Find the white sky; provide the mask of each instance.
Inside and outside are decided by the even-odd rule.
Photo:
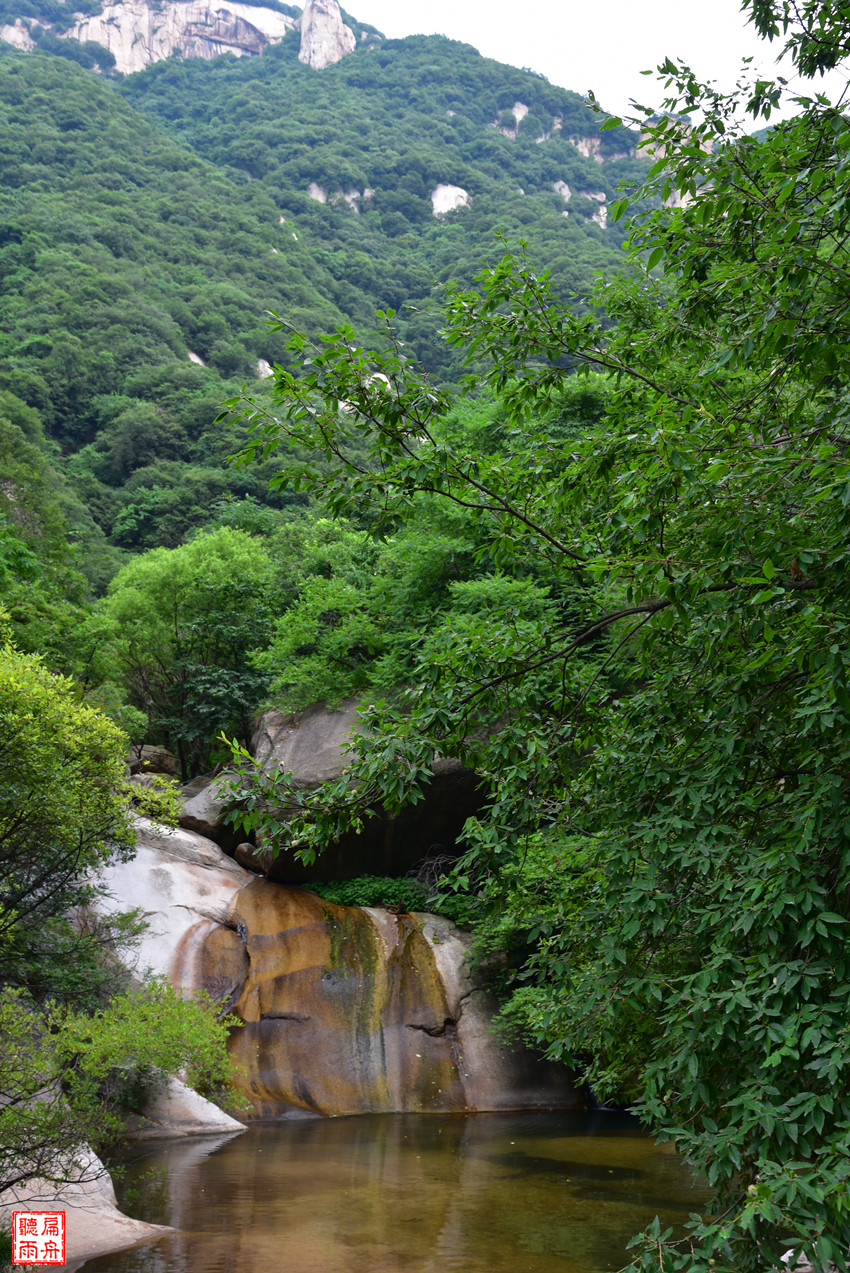
[[[629,98],[655,106],[663,96],[653,80],[639,73],[654,67],[667,56],[685,59],[700,79],[717,79],[721,88],[733,88],[743,56],[755,55],[756,63],[772,76],[779,43],[763,44],[745,23],[738,0],[511,0],[368,0],[343,0],[343,6],[360,20],[372,24],[389,37],[438,33],[473,44],[480,52],[499,61],[542,72],[552,83],[583,93],[591,88],[606,109],[617,114],[627,109]]]

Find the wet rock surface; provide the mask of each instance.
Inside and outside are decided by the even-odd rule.
[[[376,1112],[419,1112],[582,1107],[570,1074],[562,1067],[541,1062],[524,1048],[500,1044],[489,1027],[496,1004],[473,984],[468,968],[466,944],[453,924],[435,917],[332,905],[305,890],[282,887],[258,878],[241,891],[233,908],[234,938],[225,948],[211,935],[199,967],[206,969],[208,989],[223,982],[240,957],[235,944],[242,941],[249,971],[240,994],[230,1002],[246,1025],[231,1036],[232,1055],[247,1077],[244,1088],[259,1117],[279,1117],[298,1113],[331,1115]]]
[[[256,880],[241,892],[234,908],[238,927],[244,931],[250,971],[234,1010],[247,1023],[231,1037],[233,1057],[248,1075],[247,1090],[260,1116],[277,1116],[295,1111],[319,1114],[344,1114],[399,1110],[460,1110],[466,1105],[454,1049],[443,1029],[450,1012],[432,953],[413,917],[335,906],[305,891]]]
[[[139,818],[139,849],[135,860],[112,867],[105,879],[112,895],[98,907],[106,913],[140,907],[149,925],[139,951],[128,954],[137,970],[151,969],[188,993],[207,990],[222,1008],[233,1012],[246,1023],[231,1034],[230,1049],[243,1074],[240,1083],[257,1117],[582,1107],[568,1070],[540,1062],[523,1048],[501,1044],[489,1028],[495,1005],[469,975],[468,939],[447,920],[431,916],[333,905],[302,888],[283,886],[245,871],[212,842],[188,830],[169,831]]]

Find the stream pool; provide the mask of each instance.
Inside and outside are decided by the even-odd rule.
[[[236,1138],[162,1142],[133,1151],[118,1187],[119,1203],[134,1217],[173,1226],[179,1231],[157,1242],[83,1264],[84,1273],[386,1273],[598,1273],[623,1267],[627,1240],[659,1213],[663,1223],[680,1227],[708,1196],[668,1147],[655,1145],[628,1115],[601,1111],[590,1113],[431,1115],[379,1115],[255,1125]]]

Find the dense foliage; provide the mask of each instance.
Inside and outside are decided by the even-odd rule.
[[[319,74],[297,62],[297,33],[259,58],[170,61],[123,80],[94,75],[66,59],[92,62],[87,47],[42,30],[38,52],[25,54],[0,44],[0,295],[5,321],[0,343],[0,388],[39,414],[47,439],[60,447],[64,513],[88,584],[100,593],[126,553],[178,545],[196,529],[209,524],[222,501],[249,497],[277,508],[287,499],[268,490],[267,473],[226,470],[223,461],[241,442],[213,423],[221,400],[277,360],[289,361],[284,338],[264,320],[269,307],[315,335],[345,317],[363,323],[387,303],[400,309],[405,338],[431,369],[456,378],[460,362],[438,337],[439,314],[431,304],[435,280],[473,275],[500,225],[529,236],[564,288],[587,294],[597,271],[612,269],[619,256],[620,228],[603,226],[600,198],[610,202],[620,179],[646,170],[645,161],[630,157],[631,135],[600,139],[593,117],[576,95],[481,57],[469,47],[439,38],[361,44],[356,53]],[[472,207],[435,218],[429,194],[445,182],[461,184],[472,195]],[[51,0],[39,0],[45,21],[61,22]],[[326,205],[307,197],[311,181],[327,191]],[[358,215],[340,195],[360,190]],[[512,113],[517,101],[530,109],[521,120]]]
[[[139,1106],[140,1100],[163,1081],[165,1072],[184,1071],[189,1082],[219,1094],[228,1087],[229,1069],[225,1044],[230,1021],[216,1021],[208,1003],[184,1000],[165,984],[154,983],[139,991],[124,990],[93,1014],[52,1002],[42,1014],[34,1012],[21,992],[4,991],[0,1001],[0,1191],[36,1178],[54,1181],[95,1179],[103,1168],[91,1155],[90,1145],[102,1150],[121,1132],[124,1117]]]
[[[280,593],[275,587],[272,559],[260,541],[240,530],[224,526],[173,550],[159,548],[137,558],[124,567],[113,580],[103,610],[115,625],[116,655],[135,706],[147,716],[149,730],[180,756],[184,779],[210,765],[209,744],[224,728],[248,736],[255,713],[267,687],[267,678],[250,666],[247,655],[267,637]]]
[[[338,513],[368,506],[378,518],[399,518],[422,491],[478,510],[496,563],[545,562],[551,586],[579,588],[583,614],[543,607],[531,624],[510,604],[487,605],[422,652],[407,703],[370,708],[349,775],[305,802],[304,853],[365,815],[378,799],[390,807],[418,797],[435,754],[458,754],[477,766],[492,788],[487,813],[467,824],[467,853],[456,874],[528,926],[524,985],[511,1010],[523,1029],[584,1064],[600,1090],[628,1096],[648,1123],[706,1172],[717,1197],[683,1244],[652,1228],[637,1255],[641,1267],[740,1270],[775,1268],[789,1244],[820,1268],[850,1264],[847,904],[850,862],[846,809],[850,704],[846,675],[850,598],[847,591],[847,191],[850,124],[824,97],[798,100],[799,117],[753,139],[736,121],[736,112],[772,109],[780,88],[763,81],[727,100],[668,62],[669,114],[647,122],[658,156],[650,189],[677,201],[633,224],[629,267],[600,288],[592,313],[570,311],[521,254],[483,273],[479,291],[453,289],[445,316],[450,340],[488,368],[483,378],[500,392],[514,422],[510,448],[494,457],[454,443],[442,426],[451,399],[398,352],[369,351],[347,329],[316,346],[296,337],[304,374],[277,373],[275,420],[249,407],[253,454],[291,440],[334,454],[339,468],[321,476],[284,454],[279,481],[310,491]],[[847,54],[845,18],[817,0],[795,7],[758,0],[751,9],[761,31],[786,31],[797,66],[807,74]],[[535,422],[571,364],[605,373],[609,396],[601,426],[558,442]],[[351,443],[366,432],[373,465],[354,462]],[[699,108],[703,122],[685,126],[680,112]]]
[[[40,417],[45,433],[66,455],[64,497],[71,538],[80,545],[80,564],[93,587],[101,590],[127,550],[177,545],[193,527],[207,523],[217,502],[266,489],[263,480],[222,470],[233,441],[210,426],[228,386],[256,376],[259,358],[274,360],[283,351],[268,339],[263,308],[280,303],[310,327],[336,322],[341,312],[323,297],[322,272],[291,238],[288,253],[277,253],[280,230],[275,204],[240,178],[215,169],[160,133],[95,76],[43,55],[7,53],[0,55],[0,112],[2,116],[0,290],[5,322],[0,343],[0,386]]]
[[[15,929],[36,927],[45,920],[83,902],[91,892],[86,873],[128,849],[132,839],[122,787],[124,776],[124,739],[112,722],[88,706],[77,703],[73,684],[50,673],[37,656],[22,656],[8,646],[0,652],[0,922],[0,948]]]
[[[126,739],[108,718],[80,700],[74,683],[50,673],[38,656],[21,654],[7,644],[0,651],[0,1082],[0,1190],[34,1177],[65,1178],[87,1168],[85,1144],[102,1147],[120,1129],[120,1110],[133,1107],[161,1070],[191,1069],[203,1083],[221,1088],[227,1085],[226,1030],[205,1003],[188,1004],[164,985],[131,988],[129,974],[116,960],[116,947],[133,940],[138,917],[125,915],[108,927],[70,922],[74,908],[84,907],[97,890],[96,872],[134,852],[125,765]],[[148,807],[163,811],[154,793]]]
[[[450,891],[436,891],[418,878],[406,877],[390,877],[366,875],[348,880],[310,883],[309,889],[325,900],[341,906],[378,907],[396,909],[401,913],[415,911],[439,914],[464,927],[469,927],[477,910],[469,898]]]
[[[2,659],[0,789],[0,1185],[85,1168],[79,1145],[104,1146],[164,1068],[214,1088],[226,1082],[222,1022],[157,985],[132,990],[115,951],[138,935],[138,916],[72,925],[67,915],[92,894],[91,872],[132,851],[124,776],[125,732],[174,747],[187,777],[221,760],[220,732],[248,739],[252,718],[271,688],[288,705],[392,688],[410,678],[426,626],[500,602],[525,607],[533,624],[550,603],[531,561],[516,580],[499,575],[477,516],[424,496],[380,545],[365,531],[374,519],[365,507],[342,526],[308,510],[308,495],[267,489],[274,467],[226,470],[223,460],[249,436],[215,421],[222,399],[264,375],[264,361],[294,365],[284,334],[264,321],[268,306],[313,334],[391,302],[401,309],[405,337],[436,372],[457,378],[460,359],[436,337],[441,316],[428,310],[435,280],[460,270],[470,279],[498,223],[529,232],[566,287],[588,294],[595,274],[618,260],[621,230],[605,227],[600,200],[611,200],[617,181],[642,167],[627,155],[628,138],[602,139],[579,98],[443,39],[381,44],[372,32],[347,64],[318,77],[297,62],[292,40],[255,62],[170,63],[121,84],[105,49],[59,38],[72,18],[51,0],[3,1],[0,16],[40,18],[37,52],[25,55],[0,46],[0,297],[0,602],[7,643]],[[454,413],[445,429],[495,453],[507,447],[502,409],[494,399]],[[366,881],[357,897],[423,907],[429,892],[417,881]],[[446,181],[469,189],[471,208],[435,218],[429,192]],[[296,451],[315,475],[332,473],[336,460]],[[449,896],[438,905],[463,920],[469,903]],[[327,205],[306,197],[311,180],[327,186]],[[361,189],[359,215],[336,194]]]
[[[199,60],[158,65],[121,83],[120,92],[208,160],[243,171],[275,201],[285,219],[280,246],[282,252],[292,226],[301,244],[327,270],[331,298],[348,318],[370,322],[377,308],[391,306],[400,311],[400,335],[430,370],[451,373],[458,365],[439,338],[439,312],[430,312],[434,280],[471,279],[497,228],[525,234],[550,265],[563,291],[589,292],[596,270],[611,268],[621,236],[617,228],[605,228],[599,200],[610,201],[621,179],[634,180],[646,164],[633,158],[634,134],[599,137],[597,121],[579,97],[536,76],[484,59],[470,47],[439,37],[415,37],[356,52],[318,75],[297,61],[298,35],[294,34],[259,59],[212,64]],[[438,185],[455,185],[470,194],[472,206],[435,218],[430,197]],[[554,185],[565,182],[567,199]]]
[[[41,54],[0,56],[4,225],[0,269],[11,324],[2,339],[0,588],[17,641],[75,677],[79,693],[175,742],[188,773],[216,760],[214,732],[242,733],[265,692],[289,707],[358,693],[372,698],[350,773],[331,790],[302,795],[304,855],[372,812],[419,799],[436,754],[463,757],[488,783],[488,807],[470,823],[453,882],[490,915],[478,930],[482,958],[493,953],[508,1027],[581,1064],[601,1092],[622,1096],[710,1178],[717,1203],[680,1244],[653,1229],[636,1255],[641,1266],[743,1272],[774,1267],[788,1244],[822,1267],[848,1268],[850,1141],[848,1010],[848,592],[847,115],[822,97],[799,100],[799,118],[753,137],[736,120],[771,109],[780,90],[764,80],[727,100],[669,61],[667,114],[640,121],[658,157],[620,275],[610,278],[621,231],[600,225],[598,197],[639,171],[614,120],[591,160],[592,120],[575,97],[446,41],[420,39],[364,49],[317,76],[299,65],[290,39],[257,60],[162,64],[115,87]],[[759,31],[785,37],[802,74],[833,66],[848,54],[846,13],[822,0],[749,0]],[[470,282],[495,226],[531,242]],[[392,308],[369,350],[349,324],[325,340],[316,333],[342,317],[362,321],[378,303]],[[447,181],[471,192],[472,207],[435,219],[429,191]],[[8,942],[8,981],[26,984],[44,953]],[[261,358],[280,362],[272,389],[234,396]],[[129,551],[150,550],[120,571],[96,614],[75,563],[101,591]],[[453,278],[443,318],[426,310],[434,279]],[[11,656],[29,691],[47,684],[42,664]],[[35,1039],[38,1029],[11,998],[9,1034]],[[237,418],[230,443],[214,404],[228,392]],[[464,357],[478,402],[458,405],[456,390]],[[258,467],[219,472],[220,459],[236,448]],[[30,904],[50,914],[35,855]],[[43,429],[64,451],[61,474],[48,458]],[[71,851],[47,826],[44,850]],[[5,904],[14,930],[21,898]],[[84,551],[67,552],[65,527]]]
[[[17,647],[44,655],[52,669],[77,678],[88,698],[124,727],[181,749],[186,774],[215,763],[220,729],[248,737],[250,716],[268,687],[292,705],[398,683],[410,671],[410,653],[429,609],[444,607],[448,584],[469,578],[481,536],[423,504],[402,540],[377,554],[356,548],[348,565],[317,556],[304,494],[268,489],[273,467],[226,468],[225,460],[247,437],[214,421],[222,400],[273,362],[291,363],[285,332],[268,327],[267,307],[315,335],[346,316],[363,321],[388,301],[399,307],[405,337],[434,371],[456,378],[460,360],[438,337],[440,314],[429,306],[435,280],[474,272],[499,224],[528,233],[566,287],[588,294],[596,270],[614,268],[623,232],[603,225],[599,199],[611,200],[618,181],[647,167],[629,155],[630,134],[599,136],[594,118],[577,96],[441,38],[387,42],[354,24],[367,38],[350,58],[318,75],[296,60],[297,34],[257,59],[168,62],[125,80],[98,77],[66,60],[87,50],[44,29],[37,53],[23,54],[0,45],[0,296],[5,318],[0,344],[0,469],[11,504],[0,527],[0,593]],[[252,581],[232,582],[227,600],[201,588],[166,656],[159,641],[140,657],[139,625],[111,599],[93,612],[90,604],[133,554],[188,548],[193,535],[226,526],[267,541],[274,579],[260,594],[283,617],[273,630],[271,609],[245,606]],[[435,218],[429,192],[443,182],[459,182],[472,194],[472,207]],[[51,0],[32,0],[32,16],[67,27]],[[311,180],[328,190],[325,206],[306,195]],[[320,473],[334,464],[313,452],[302,457]],[[360,189],[359,214],[335,192]],[[416,536],[427,536],[433,561],[415,551]],[[351,536],[364,525],[364,509],[351,515]],[[203,636],[202,611],[216,632]],[[150,564],[150,581],[165,568]]]

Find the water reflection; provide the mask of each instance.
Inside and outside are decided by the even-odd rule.
[[[603,1111],[587,1114],[381,1115],[257,1126],[227,1142],[173,1142],[131,1162],[120,1191],[131,1196],[125,1207],[138,1218],[174,1226],[179,1232],[152,1245],[85,1263],[85,1273],[268,1273],[279,1268],[295,1273],[587,1273],[622,1267],[626,1241],[658,1212],[666,1223],[679,1223],[706,1198],[672,1152],[654,1145],[627,1116]]]

